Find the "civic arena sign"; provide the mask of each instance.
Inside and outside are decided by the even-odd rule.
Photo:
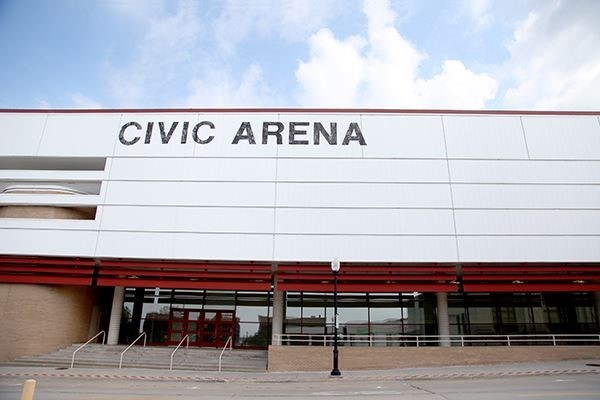
[[[241,142],[253,145],[257,144],[256,135],[259,135],[260,143],[264,145],[269,143],[269,136],[279,145],[285,143],[291,145],[319,145],[325,142],[330,145],[348,145],[352,142],[357,142],[362,146],[366,146],[366,142],[359,125],[357,122],[350,122],[346,128],[345,124],[340,132],[345,132],[344,136],[340,143],[338,139],[338,122],[330,122],[328,128],[322,122],[289,122],[286,126],[283,122],[264,121],[256,134],[251,122],[243,120],[233,137],[231,144],[236,145]],[[153,141],[159,140],[163,144],[174,142],[181,144],[186,144],[190,136],[194,142],[204,145],[211,143],[215,137],[213,133],[216,127],[212,121],[201,121],[192,126],[189,121],[175,121],[169,124],[162,121],[149,121],[144,128],[139,122],[129,121],[121,126],[118,137],[121,144],[128,146],[138,144],[149,144]],[[154,126],[158,124],[158,130]]]

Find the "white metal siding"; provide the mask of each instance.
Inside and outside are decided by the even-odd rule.
[[[334,257],[347,261],[414,262],[497,261],[600,261],[600,122],[596,116],[466,115],[451,114],[283,113],[269,111],[253,113],[78,113],[72,114],[0,113],[0,156],[107,157],[105,171],[60,171],[0,170],[0,181],[103,181],[100,195],[66,195],[0,194],[0,204],[98,205],[96,221],[0,219],[0,252],[4,254],[33,254],[172,259],[294,261],[327,261]],[[319,122],[329,131],[331,121],[337,123],[337,145],[313,145],[312,123]],[[273,136],[262,145],[262,121],[284,123],[283,144],[277,145]],[[288,145],[289,122],[310,122],[301,138],[310,145]],[[349,123],[357,122],[368,145],[341,144]],[[193,142],[192,127],[200,121],[213,121],[215,129],[201,128],[201,136],[214,135],[213,142],[203,145]],[[242,121],[251,123],[257,145],[246,142],[231,143]],[[127,128],[126,138],[141,137],[137,144],[127,147],[118,141],[119,128],[128,121],[137,121],[143,129]],[[167,131],[175,120],[180,122],[168,144],[161,143],[158,121],[164,121]],[[147,122],[155,122],[150,144],[144,144]],[[181,144],[182,121],[189,121],[187,144]]]

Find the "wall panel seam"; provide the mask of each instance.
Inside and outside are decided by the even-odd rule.
[[[456,215],[454,197],[450,164],[447,142],[445,126],[444,121],[444,116],[440,115],[440,121],[443,135],[447,169],[451,203],[454,233],[456,254],[457,262],[461,262],[460,251],[456,219]]]

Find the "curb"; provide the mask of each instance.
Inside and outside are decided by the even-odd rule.
[[[275,376],[251,377],[209,377],[187,376],[140,375],[95,374],[75,373],[33,373],[16,372],[12,373],[0,373],[0,377],[13,378],[69,378],[92,379],[121,380],[173,382],[196,382],[219,383],[235,382],[252,383],[275,383],[298,382],[313,382],[331,380],[327,373],[322,376],[300,377],[279,377]],[[417,374],[409,375],[367,376],[355,375],[336,377],[335,380],[360,381],[397,381],[420,380],[449,379],[465,379],[523,376],[570,375],[581,374],[600,374],[600,369],[555,369],[549,370],[507,371],[464,373]]]

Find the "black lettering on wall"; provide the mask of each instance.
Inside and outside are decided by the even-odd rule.
[[[178,121],[174,121],[176,122],[173,122],[170,128],[168,133],[165,132],[165,126],[164,122],[159,122],[159,127],[161,138],[162,145],[163,144],[168,144],[178,124]]]
[[[202,139],[198,136],[198,132],[199,128],[206,125],[207,126],[211,129],[215,129],[215,127],[213,123],[209,121],[201,121],[196,125],[194,126],[193,131],[192,138],[193,136],[194,141],[200,144],[207,144],[211,142],[214,138],[213,134],[207,137],[209,138],[204,139]]]
[[[310,141],[304,140],[296,139],[296,136],[305,136],[308,132],[304,129],[297,129],[296,126],[308,126],[311,124],[308,122],[289,122],[289,145],[308,145]]]
[[[314,126],[314,144],[319,146],[320,142],[320,136],[322,135],[328,143],[328,144],[333,145],[337,145],[337,123],[334,122],[330,123],[330,133],[327,132],[321,123],[315,121]]]
[[[150,144],[151,137],[153,129],[154,122],[148,122],[147,127],[145,139],[144,143],[146,144]]]
[[[263,122],[262,140],[262,144],[267,144],[268,140],[268,136],[275,136],[277,139],[277,144],[282,144],[282,137],[281,133],[284,129],[283,123],[279,122]],[[271,127],[275,127],[277,128],[273,131],[269,129]]]
[[[187,143],[187,139],[189,123],[190,122],[186,121],[183,123],[181,139],[181,144],[185,144]]]
[[[241,140],[248,140],[249,144],[256,144],[255,138],[252,129],[250,122],[245,121],[247,122],[242,122],[232,142],[232,144],[237,144]]]
[[[352,122],[349,126],[343,141],[341,145],[348,145],[350,141],[358,141],[361,146],[367,145],[360,129],[360,128],[356,122]]]
[[[123,125],[120,130],[119,135],[119,141],[123,144],[128,146],[133,145],[139,141],[140,140],[140,136],[136,136],[131,140],[127,140],[125,137],[125,131],[128,127],[133,126],[138,130],[142,129],[141,125],[136,122],[132,121]]]

